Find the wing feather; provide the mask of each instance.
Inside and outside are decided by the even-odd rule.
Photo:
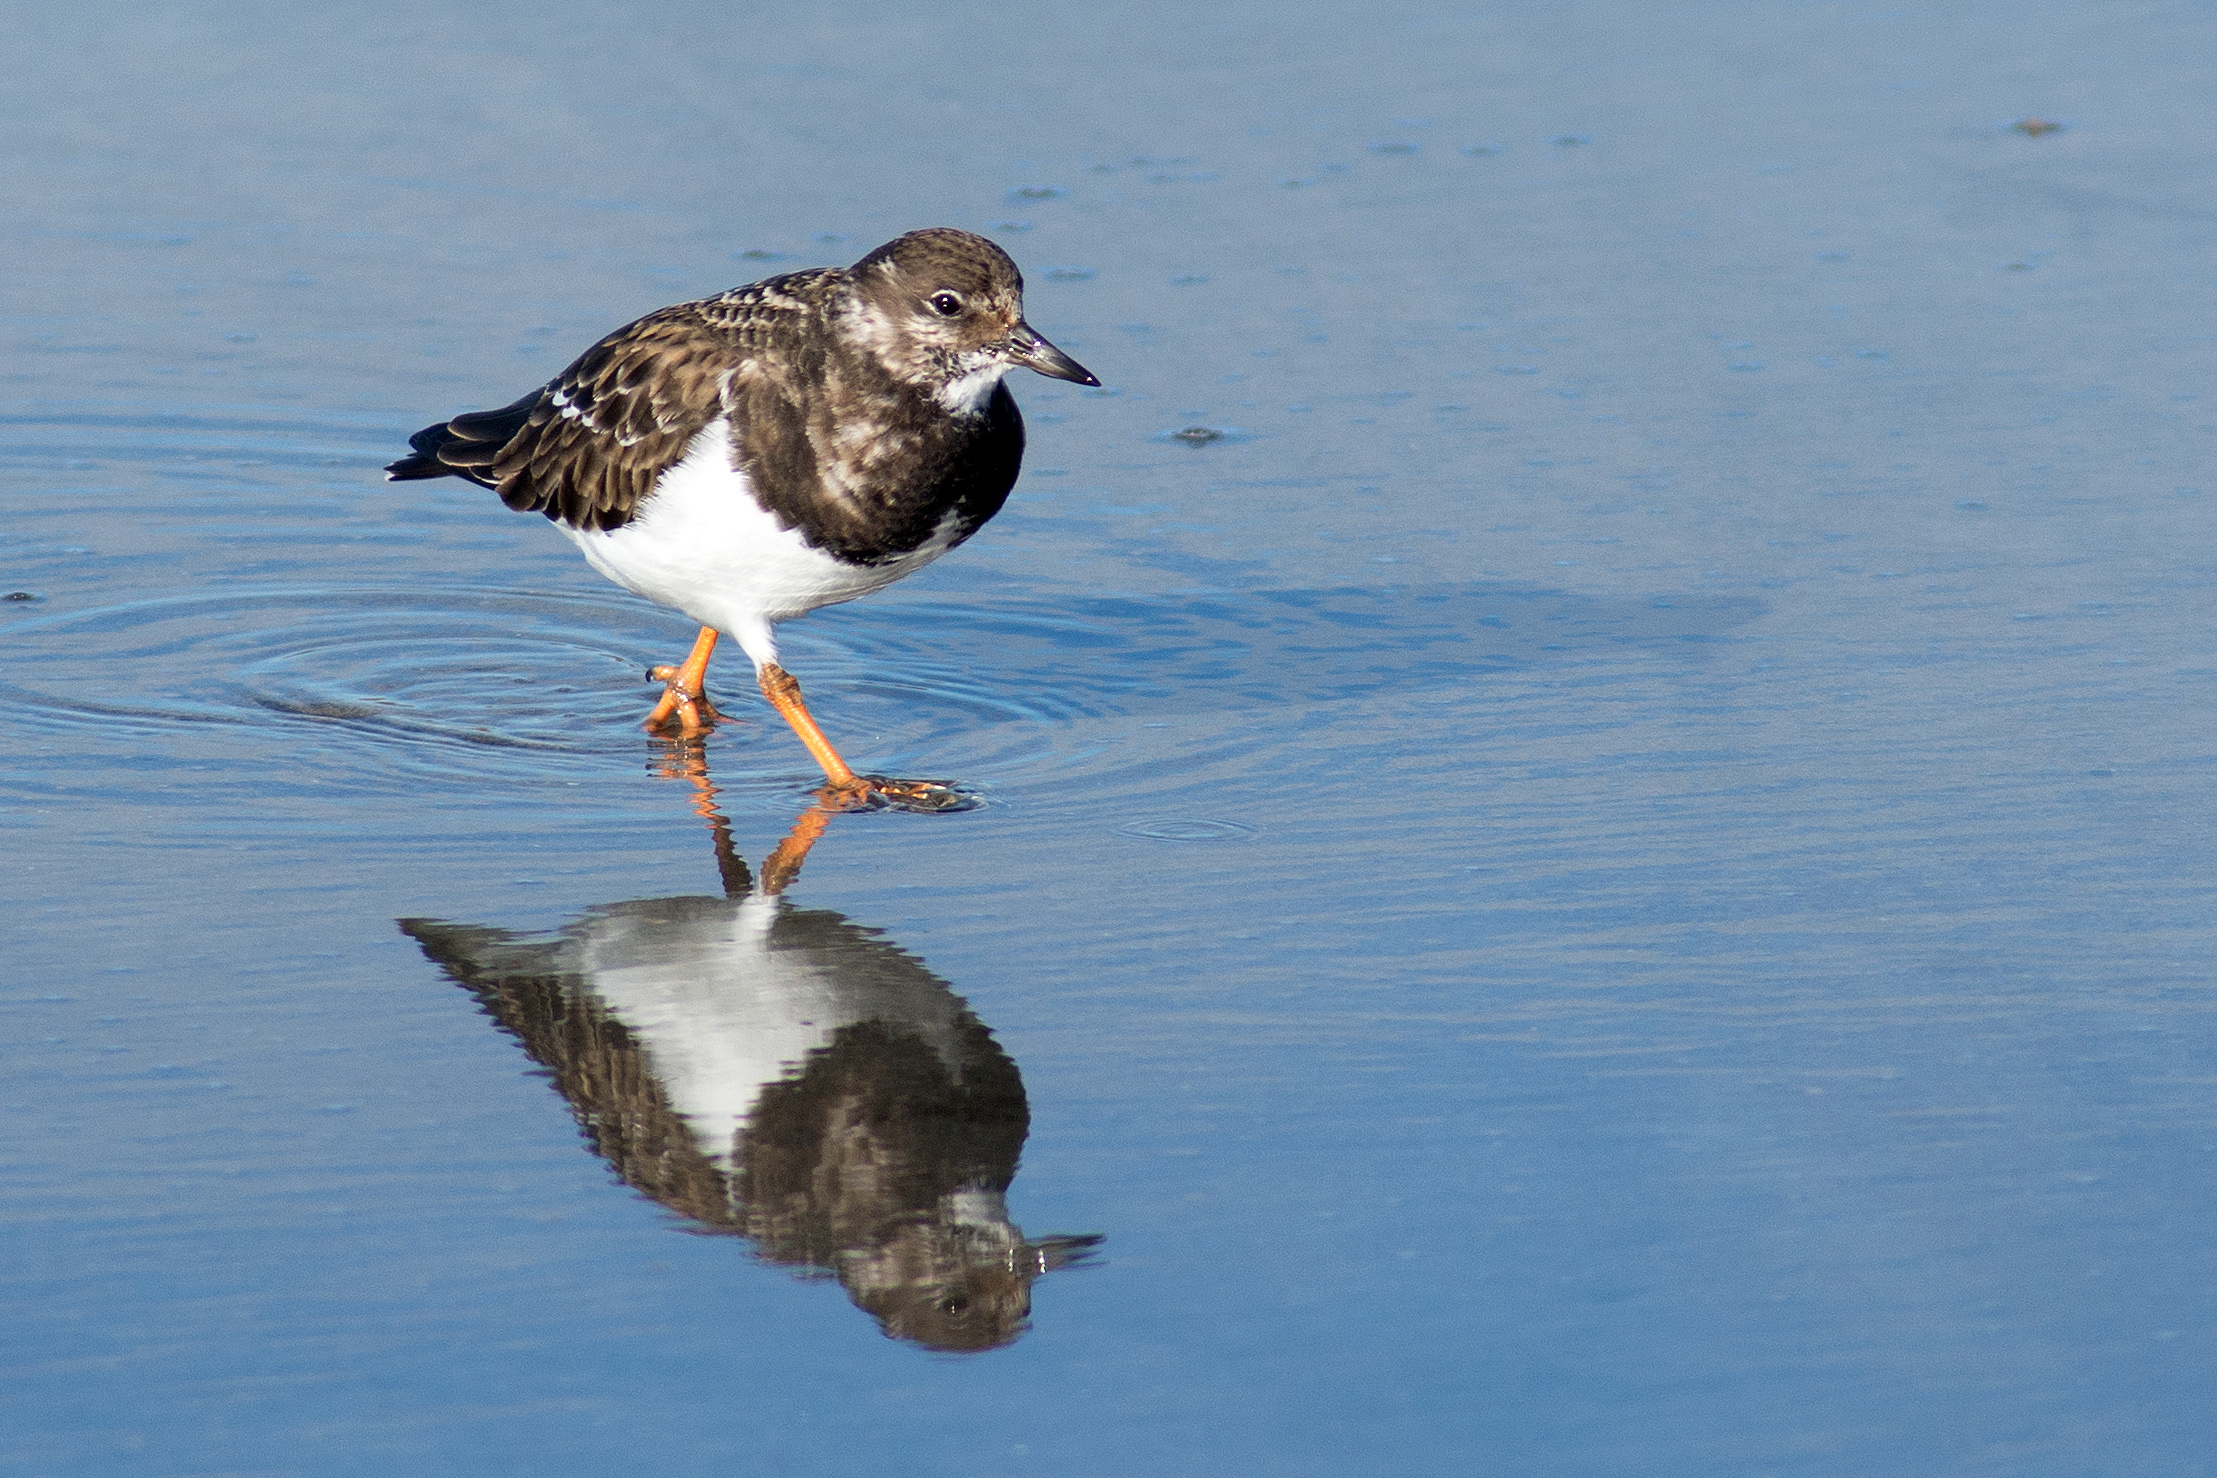
[[[506,505],[589,530],[617,529],[633,518],[663,472],[680,461],[697,434],[734,409],[727,391],[733,365],[771,342],[796,336],[834,272],[807,272],[649,314],[600,340],[550,383],[502,409],[461,414],[410,438],[416,454],[387,469],[395,479],[456,475],[497,491]]]

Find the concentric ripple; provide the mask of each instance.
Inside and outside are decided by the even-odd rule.
[[[533,752],[544,764],[604,750],[612,738],[637,719],[647,699],[639,653],[671,644],[667,632],[642,633],[639,612],[622,601],[518,590],[273,588],[164,596],[113,606],[46,613],[11,626],[16,649],[0,689],[18,721],[61,738],[84,731],[152,738],[184,726],[236,726],[355,734],[392,771],[460,775],[514,762],[487,758],[487,750]]]
[[[1166,817],[1133,822],[1120,828],[1122,834],[1152,840],[1179,842],[1213,842],[1239,840],[1255,834],[1255,828],[1238,822],[1213,818],[1183,817]]]
[[[1456,587],[1433,590],[1337,590],[1054,600],[899,599],[824,613],[783,628],[784,655],[823,721],[858,765],[883,772],[985,774],[1081,767],[1112,739],[1098,721],[1278,708],[1287,721],[1243,720],[1249,742],[1301,742],[1303,710],[1400,691],[1473,692],[1516,667],[1584,663],[1597,675],[1652,665],[1624,647],[1707,643],[1754,613],[1746,603],[1607,602],[1543,592]],[[653,697],[644,666],[682,655],[691,626],[612,588],[571,593],[427,583],[408,587],[278,585],[172,594],[95,608],[26,610],[9,622],[11,653],[0,690],[11,721],[65,743],[77,735],[149,740],[186,730],[253,729],[275,738],[315,735],[333,785],[373,790],[430,778],[573,778],[639,762],[639,721]],[[806,760],[755,701],[745,659],[734,650],[710,672],[731,716],[762,720],[764,742],[719,767],[730,780],[788,785],[808,776]]]

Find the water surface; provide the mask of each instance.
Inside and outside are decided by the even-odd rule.
[[[827,10],[231,6],[32,16],[8,61],[7,370],[0,387],[0,832],[6,879],[0,1285],[9,1309],[0,1470],[30,1474],[774,1472],[2206,1473],[2217,1444],[2211,950],[2211,210],[2211,18],[2191,6],[1843,4]],[[631,316],[930,223],[986,231],[1026,269],[1029,319],[1109,383],[1017,382],[1032,448],[1010,508],[968,547],[892,591],[787,627],[782,646],[828,729],[864,769],[959,779],[986,802],[960,815],[811,815],[808,757],[733,672],[712,674],[738,718],[694,750],[641,735],[645,666],[683,653],[687,624],[597,580],[551,530],[458,483],[384,485],[376,470],[433,416],[506,402]]]

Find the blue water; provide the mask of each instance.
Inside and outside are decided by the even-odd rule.
[[[238,4],[23,15],[4,54],[6,367],[0,380],[0,1104],[0,1472],[29,1474],[1128,1473],[2196,1474],[2217,1470],[2217,1021],[2212,1021],[2212,506],[2217,18],[2192,5],[1560,4],[633,11],[401,2],[363,13]],[[552,530],[459,483],[383,484],[376,470],[437,415],[507,401],[631,316],[932,223],[992,234],[1027,272],[1029,319],[1108,384],[1015,383],[1032,447],[1009,510],[957,555],[883,594],[785,628],[785,657],[858,767],[962,781],[980,810],[833,817],[793,878],[768,861],[809,805],[811,762],[734,669],[710,679],[737,718],[696,753],[643,736],[644,665],[681,656],[691,628],[597,579]],[[949,1175],[1005,1180],[1007,1219],[929,1195],[830,1252],[703,1220],[610,1137],[684,1148],[667,1043],[602,1001],[616,977],[754,991],[760,962],[559,956],[609,919],[733,920],[749,908],[814,941],[823,980],[991,1030],[1026,1116],[956,1120]],[[858,1248],[1012,1228],[991,1350],[951,1354],[871,1309]],[[600,1038],[569,1055],[420,944],[428,919],[502,966],[518,1000]]]

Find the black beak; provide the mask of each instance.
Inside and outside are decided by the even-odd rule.
[[[1099,386],[1101,382],[1088,370],[1043,338],[1026,323],[1019,321],[1011,335],[1008,357],[1012,363],[1031,369],[1045,376],[1089,386]]]

